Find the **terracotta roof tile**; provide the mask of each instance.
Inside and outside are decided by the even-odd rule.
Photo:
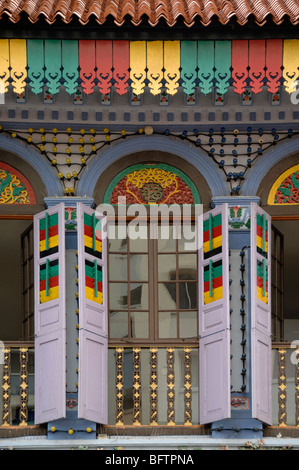
[[[151,26],[156,26],[163,18],[169,26],[173,26],[179,18],[183,18],[184,23],[188,26],[192,26],[198,17],[203,25],[209,25],[213,19],[218,18],[220,23],[227,24],[233,17],[240,25],[244,25],[252,16],[257,24],[262,25],[269,19],[273,20],[276,24],[281,24],[286,17],[295,25],[299,23],[299,0],[0,0],[0,18],[7,15],[14,24],[20,20],[21,13],[26,13],[29,20],[34,23],[43,17],[49,24],[54,23],[59,16],[66,24],[76,17],[83,25],[87,24],[92,17],[100,24],[104,24],[108,17],[113,17],[115,23],[120,27],[128,17],[135,26],[139,25],[145,16]]]

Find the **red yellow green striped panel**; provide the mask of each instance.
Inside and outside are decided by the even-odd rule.
[[[267,304],[268,302],[268,268],[265,261],[264,262],[257,260],[257,298],[261,301]]]
[[[59,267],[58,260],[48,261],[40,266],[40,303],[44,303],[54,299],[58,298],[59,294]]]
[[[223,280],[222,273],[223,275],[222,266],[222,260],[213,263],[212,262],[204,267],[204,305],[218,300],[223,297]]]
[[[88,260],[85,260],[85,288],[86,298],[90,300],[98,303],[103,305],[103,285],[102,270],[102,266],[96,264],[96,261],[92,262]]]
[[[46,212],[46,216],[40,220],[40,256],[41,258],[52,254],[58,252],[59,237],[58,236],[58,212],[49,216]]]
[[[214,216],[210,214],[208,219],[203,222],[203,243],[204,259],[206,259],[217,254],[221,253],[222,249],[222,215],[221,213]]]
[[[101,221],[95,218],[95,215],[91,215],[84,213],[84,240],[85,252],[97,257],[100,258],[102,257],[102,234],[101,230],[102,226]]]
[[[257,249],[258,253],[266,257],[267,257],[268,247],[268,222],[266,218],[259,214],[257,214],[257,220],[256,218],[257,228],[256,239]]]

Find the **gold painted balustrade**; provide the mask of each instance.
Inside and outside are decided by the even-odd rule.
[[[193,345],[192,347],[119,347],[109,348],[109,397],[115,396],[115,400],[111,399],[109,403],[109,424],[118,426],[163,425],[173,426],[198,424],[198,347]]]
[[[163,425],[172,426],[182,425],[189,426],[198,425],[198,403],[199,399],[198,378],[198,347],[193,345],[182,347],[127,347],[117,346],[109,347],[109,374],[108,378],[109,398],[109,425],[118,426],[159,426]],[[4,428],[11,426],[23,427],[34,424],[34,343],[5,343],[3,360],[0,364],[0,426]],[[272,344],[272,378],[273,426],[299,428],[299,353],[289,343]]]
[[[278,344],[272,344],[272,381],[273,425],[285,427],[295,426],[299,428],[299,349],[295,349],[291,344],[283,343]]]
[[[34,343],[6,343],[1,357],[0,370],[0,378],[2,395],[0,401],[0,425],[4,427],[11,426],[18,426],[23,427],[29,424],[34,424]]]

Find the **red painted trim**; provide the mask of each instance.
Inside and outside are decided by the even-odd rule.
[[[113,67],[114,69],[113,73],[113,77],[115,80],[115,87],[118,94],[122,95],[126,93],[127,91],[129,75],[129,62],[130,58],[129,49],[129,41],[123,40],[113,40]]]
[[[262,91],[263,84],[263,80],[265,76],[266,47],[266,43],[265,40],[256,40],[249,40],[249,76],[251,80],[250,85],[251,83],[252,91],[256,94]]]
[[[220,225],[218,226],[213,228],[212,231],[212,238],[215,238],[222,235],[222,225]],[[203,235],[203,241],[205,242],[209,241],[209,231],[205,231]]]
[[[246,85],[246,80],[248,77],[248,71],[247,69],[249,60],[248,53],[249,53],[248,48],[248,40],[232,40],[232,77],[234,81],[234,91],[239,94],[243,93],[245,89]]]
[[[96,76],[95,69],[96,63],[95,44],[95,40],[79,40],[79,57],[80,77],[82,80],[82,85],[84,93],[89,94],[93,93],[95,84],[94,80]]]
[[[84,225],[84,235],[92,238],[93,236],[93,231],[92,227],[90,227],[86,225]],[[101,231],[97,230],[96,231],[96,240],[101,241],[102,239],[101,235]]]
[[[112,40],[96,40],[96,56],[97,78],[99,81],[98,86],[101,93],[105,95],[109,93],[111,88],[112,70],[112,64],[113,44]]]
[[[95,283],[94,279],[91,278],[87,276],[85,276],[85,280],[86,286],[91,288],[94,289]],[[98,281],[98,291],[101,292],[102,292],[102,282]]]
[[[278,91],[280,84],[280,79],[282,75],[283,50],[283,39],[267,39],[266,56],[266,75],[268,82],[268,91],[271,93],[275,93]]]
[[[59,277],[58,275],[50,278],[49,279],[49,288],[51,288],[55,287],[59,285]],[[41,280],[40,283],[40,292],[45,291],[46,289],[46,280]]]
[[[57,236],[58,234],[58,225],[54,225],[56,226],[50,226],[48,230],[49,230],[49,232],[48,237],[51,238],[53,236]],[[41,241],[45,240],[46,236],[45,233],[46,235],[45,229],[44,229],[40,231],[40,241]]]
[[[212,280],[212,283],[213,289],[220,287],[223,285],[223,278],[224,277],[220,276],[219,277]],[[204,292],[206,292],[210,290],[210,285],[209,281],[205,281],[207,282],[204,282]]]

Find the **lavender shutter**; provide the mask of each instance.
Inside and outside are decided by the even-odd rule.
[[[203,242],[199,249],[199,362],[200,423],[203,424],[230,417],[230,335],[229,304],[229,265],[228,258],[229,254],[228,239],[228,204],[224,204],[204,214],[202,218]]]
[[[60,204],[38,214],[34,218],[34,260],[35,308],[35,423],[37,424],[65,417],[65,383],[66,379],[65,326],[66,315],[65,304],[65,257],[64,204]]]
[[[78,392],[78,417],[107,425],[108,413],[108,392],[107,388],[108,364],[107,285],[107,252],[106,219],[95,211],[79,203],[77,207],[78,235],[78,274],[79,296],[79,369]]]
[[[252,409],[253,417],[258,419],[267,424],[271,424],[272,420],[272,389],[271,366],[271,254],[271,217],[256,204],[252,203],[251,206],[251,352]]]

